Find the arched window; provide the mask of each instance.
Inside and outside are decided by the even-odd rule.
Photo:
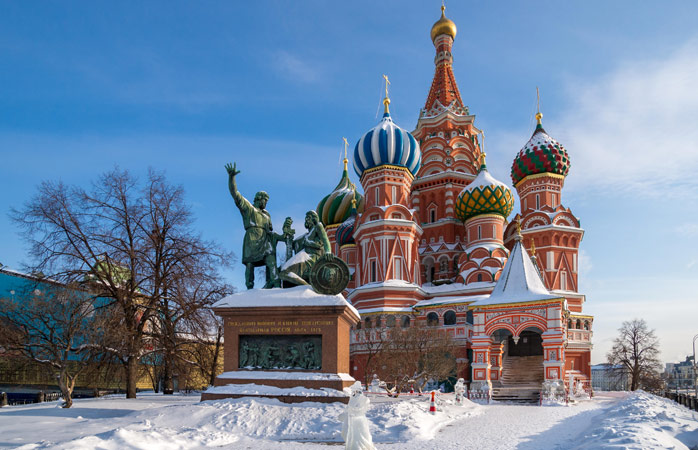
[[[482,274],[480,273],[478,274],[477,275],[477,281],[480,282],[482,281]]]
[[[471,324],[475,323],[474,322],[474,316],[472,310],[470,310],[466,312],[466,323]]]
[[[391,328],[396,326],[396,321],[395,316],[391,315],[387,317],[386,322],[387,327],[391,327]]]
[[[435,268],[433,265],[431,268],[430,266],[429,275],[430,273],[429,280],[427,281],[433,282],[435,278]]]
[[[576,329],[582,329],[581,321],[579,318],[576,323]]]
[[[375,320],[375,326],[376,328],[380,328],[382,325],[381,317],[379,316],[377,316]]]
[[[458,256],[455,256],[453,262],[454,271],[457,272],[458,272],[459,268]]]
[[[439,324],[439,319],[437,313],[433,312],[430,312],[427,316],[427,325],[430,326],[438,326]]]
[[[478,239],[482,239],[482,236],[481,227],[479,224],[477,228],[477,233]]]
[[[362,326],[361,321],[359,321],[356,325],[356,330],[361,330]]]
[[[571,318],[569,321],[568,319],[568,329],[573,329],[573,326]]]
[[[409,316],[403,316],[402,319],[401,324],[402,328],[407,328],[410,326],[411,320]]]
[[[540,195],[538,194],[536,194],[536,209],[540,209]]]
[[[444,325],[455,325],[456,323],[456,313],[453,311],[448,310],[444,315]]]
[[[365,328],[369,329],[372,328],[372,322],[370,317],[367,317],[364,322],[365,326]]]
[[[430,223],[432,223],[436,222],[436,209],[431,209],[430,212]]]
[[[588,321],[584,321],[584,330],[587,330],[588,332],[589,328],[589,323]]]

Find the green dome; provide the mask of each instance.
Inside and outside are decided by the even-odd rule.
[[[319,203],[316,210],[324,226],[340,224],[344,222],[350,215],[352,208],[352,200],[356,199],[356,209],[358,213],[362,213],[364,209],[364,198],[356,189],[355,185],[349,179],[346,159],[345,166],[340,181],[333,191],[322,199]]]
[[[455,208],[457,217],[464,222],[468,219],[475,216],[485,214],[497,214],[506,218],[512,212],[514,204],[514,199],[510,189],[490,175],[483,160],[478,176],[467,186],[463,190],[459,195],[456,201]]]

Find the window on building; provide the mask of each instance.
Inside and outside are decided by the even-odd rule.
[[[560,289],[563,290],[567,290],[567,275],[566,271],[561,271],[560,280]]]
[[[371,275],[371,282],[376,282],[378,278],[377,275],[377,263],[375,259],[370,261]]]
[[[547,269],[549,270],[553,270],[554,268],[554,254],[552,251],[548,251],[546,255],[547,255]]]
[[[439,324],[439,319],[437,313],[433,312],[431,312],[427,314],[427,325],[430,326],[438,326]]]
[[[524,198],[523,203],[523,210],[525,211],[527,208],[527,198]]]
[[[389,327],[391,328],[396,326],[396,320],[395,316],[391,315],[387,317],[386,322],[387,327]]]
[[[398,203],[397,194],[397,188],[396,186],[392,186],[391,188],[392,200],[392,204],[396,204]]]
[[[372,328],[372,321],[370,317],[368,317],[364,319],[365,328],[369,329]]]
[[[401,324],[402,328],[407,328],[410,326],[411,320],[409,316],[403,316],[402,319]]]
[[[588,332],[589,328],[589,321],[584,321],[584,330],[587,330]]]
[[[497,235],[496,230],[496,225],[493,225],[492,228],[492,236],[491,236],[493,239],[496,238]]]
[[[480,282],[482,281],[482,274],[477,274],[477,281]]]
[[[471,324],[475,323],[474,322],[474,318],[472,310],[470,310],[466,312],[466,323]]]
[[[380,316],[377,316],[375,319],[375,326],[376,328],[380,328],[382,325],[382,321]]]
[[[536,209],[540,209],[540,195],[538,194],[536,194]]]
[[[456,323],[456,313],[453,311],[447,311],[444,315],[444,325],[455,325]]]
[[[456,256],[455,258],[454,256],[453,265],[454,271],[457,273],[459,269],[459,265],[458,256]]]
[[[576,322],[576,329],[582,329],[581,321],[579,318]]]
[[[380,196],[379,187],[376,187],[375,190],[375,205],[379,205],[380,203]]]
[[[394,279],[401,280],[402,278],[401,267],[402,269],[402,262],[400,257],[395,257],[393,261],[393,265]]]
[[[432,266],[429,271],[429,281],[432,282],[435,280],[435,268],[436,267]]]
[[[553,207],[556,207],[556,196],[555,194],[551,194],[552,204]]]
[[[481,226],[479,225],[478,224],[477,231],[478,240],[483,238],[482,237]]]
[[[430,212],[430,223],[432,223],[436,222],[436,209],[431,209]]]

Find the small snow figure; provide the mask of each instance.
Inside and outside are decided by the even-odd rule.
[[[463,395],[465,391],[465,382],[463,378],[459,378],[455,385],[454,384],[455,398],[457,404],[462,404]]]
[[[348,450],[375,450],[369,428],[369,423],[366,415],[370,402],[366,396],[362,395],[362,391],[360,382],[356,382],[351,388],[352,394],[346,409],[339,417],[343,422],[341,435],[345,442],[345,448]]]

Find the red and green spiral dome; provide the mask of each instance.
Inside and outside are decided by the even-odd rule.
[[[455,208],[455,212],[457,217],[464,222],[472,217],[485,214],[498,214],[505,218],[509,216],[514,207],[514,200],[510,189],[504,184],[492,177],[487,170],[483,155],[480,169],[476,178],[467,186],[463,190],[456,199]]]
[[[543,128],[541,122],[542,114],[537,114],[538,123],[532,137],[520,151],[514,160],[511,171],[511,175],[512,181],[515,187],[521,180],[531,175],[546,173],[550,173],[565,176],[568,174],[570,167],[570,159],[568,154],[564,147],[558,142],[547,134]]]

